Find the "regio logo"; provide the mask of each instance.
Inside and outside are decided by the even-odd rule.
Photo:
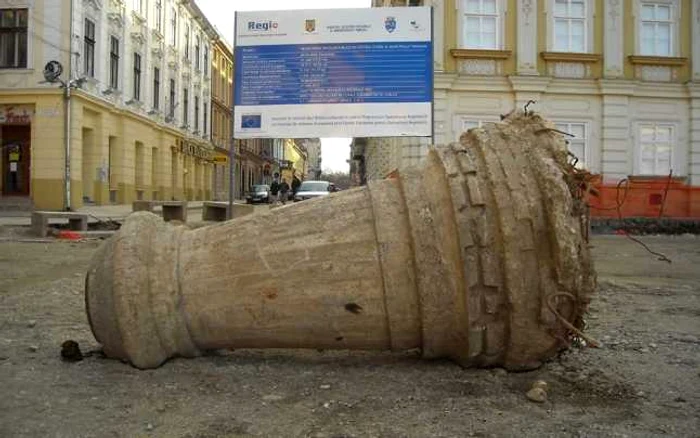
[[[278,23],[274,21],[249,21],[247,24],[248,31],[264,32],[277,30],[278,26]]]

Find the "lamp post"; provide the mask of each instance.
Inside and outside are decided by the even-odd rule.
[[[80,88],[85,78],[70,79],[66,81],[61,79],[60,76],[63,72],[63,68],[60,62],[54,60],[47,63],[44,68],[43,74],[45,79],[44,83],[58,83],[60,87],[64,90],[63,96],[64,102],[64,147],[65,151],[64,156],[64,211],[71,211],[71,160],[71,90]]]
[[[64,155],[65,159],[64,166],[64,207],[65,211],[71,211],[71,152],[71,89],[75,88],[79,88],[84,79],[80,78],[67,81],[60,81],[61,85],[60,85],[64,90],[64,145],[65,151]]]

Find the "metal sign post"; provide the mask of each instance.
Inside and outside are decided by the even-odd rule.
[[[431,70],[431,110],[431,120],[430,133],[431,145],[429,146],[435,147],[435,111],[434,109],[435,105],[434,100],[435,80],[434,35],[434,7],[430,5],[430,42],[431,40],[430,48]]]
[[[234,191],[235,187],[234,182],[235,171],[234,173],[235,157],[234,149],[235,147],[235,83],[233,83],[231,93],[231,137],[228,154],[229,168],[228,206],[227,211],[227,221],[233,218]],[[234,12],[234,35],[233,39],[234,45],[234,53],[235,53],[237,29],[237,12]],[[234,55],[233,60],[233,71],[235,71],[235,65],[237,61]]]

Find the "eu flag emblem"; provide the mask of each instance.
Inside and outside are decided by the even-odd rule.
[[[261,128],[261,114],[248,114],[246,115],[242,115],[241,122],[241,128],[246,128],[250,129]]]

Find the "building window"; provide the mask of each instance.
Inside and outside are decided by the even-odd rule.
[[[188,61],[190,58],[190,50],[189,52],[190,46],[190,29],[189,24],[186,24],[185,29],[185,43],[184,41],[185,46],[184,47],[185,57]]]
[[[153,89],[153,109],[159,109],[160,93],[160,69],[156,67],[154,68]]]
[[[27,57],[28,45],[27,41],[28,23],[28,14],[27,9],[0,9],[0,68],[27,68]]]
[[[183,125],[187,126],[188,122],[188,103],[189,105],[188,98],[188,89],[184,87],[183,92]]]
[[[480,128],[482,127],[484,122],[480,120],[474,120],[462,119],[461,122],[461,132],[457,133],[460,135],[465,132],[466,132],[470,129],[476,128]]]
[[[93,77],[95,76],[94,62],[95,54],[95,23],[89,19],[85,19],[84,38],[84,73],[86,76]]]
[[[674,14],[673,5],[666,3],[651,3],[641,2],[640,39],[640,54],[650,56],[672,56],[674,52]]]
[[[223,99],[228,105],[228,101],[226,97],[226,91],[227,93],[226,84],[226,77],[224,73],[221,77],[221,93],[225,94],[223,95],[224,99]]]
[[[499,49],[500,43],[498,0],[461,0],[463,14],[462,19],[462,32],[463,46],[469,49]]]
[[[194,100],[194,131],[197,132],[199,131],[199,97],[195,95]]]
[[[119,41],[116,37],[112,36],[110,38],[110,87],[113,89],[118,89],[119,63]]]
[[[134,11],[135,11],[141,15],[143,15],[143,0],[133,0],[133,5]]]
[[[170,79],[169,88],[169,103],[170,107],[169,110],[169,114],[171,118],[174,117],[175,113],[175,98],[176,88],[175,81],[174,79]]]
[[[208,75],[209,51],[208,45],[204,44],[204,51],[203,56],[204,60],[203,61],[204,66],[203,64],[204,76]]]
[[[177,40],[177,13],[175,9],[174,8],[170,11],[172,12],[171,17],[171,44],[172,46],[176,46]]]
[[[163,23],[162,16],[162,0],[155,0],[155,20],[156,28],[161,34],[163,30],[162,27]]]
[[[674,131],[673,126],[661,124],[644,124],[639,126],[639,169],[641,175],[667,175],[670,173],[672,160],[672,152],[674,141]]]
[[[588,132],[586,123],[578,122],[576,123],[562,122],[556,124],[557,129],[572,135],[574,137],[567,137],[568,148],[569,152],[575,156],[577,160],[576,165],[577,168],[582,168],[587,165],[588,157]]]
[[[133,60],[133,99],[137,101],[141,100],[140,99],[141,83],[141,55],[137,53],[134,53]]]
[[[554,22],[554,51],[561,52],[574,52],[581,53],[586,52],[587,30],[587,6],[585,0],[555,0],[553,16]]]
[[[457,115],[453,117],[453,127],[457,141],[459,141],[460,136],[469,130],[475,128],[480,128],[487,124],[495,123],[499,120],[498,116],[484,115],[483,116],[477,115]]]
[[[200,70],[200,39],[199,35],[197,35],[195,41],[195,51],[194,55],[195,57],[195,66],[196,70]]]
[[[206,136],[208,132],[208,106],[206,103],[203,107],[203,132],[204,136]]]

